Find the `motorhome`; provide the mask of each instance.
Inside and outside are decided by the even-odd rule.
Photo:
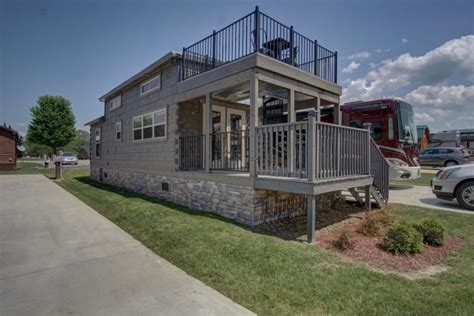
[[[373,138],[389,164],[390,168],[390,179],[415,179],[421,177],[421,168],[418,161],[417,130],[414,120],[414,114],[412,106],[408,103],[397,99],[381,99],[364,102],[360,101],[343,104],[341,107],[342,115],[342,124],[346,126],[361,128],[365,126],[369,123]]]

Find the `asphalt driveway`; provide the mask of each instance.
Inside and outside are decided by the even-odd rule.
[[[42,175],[0,175],[0,315],[57,315],[70,314],[95,315],[243,315],[251,313],[153,253],[126,233],[79,200]]]

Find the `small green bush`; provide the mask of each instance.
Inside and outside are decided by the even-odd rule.
[[[375,236],[379,233],[380,227],[379,221],[378,221],[376,217],[372,216],[366,216],[362,223],[361,227],[360,228],[360,233],[361,233],[365,236]]]
[[[376,219],[382,226],[386,227],[390,225],[394,222],[395,218],[394,215],[385,210],[381,210],[374,215]]]
[[[336,248],[343,251],[348,249],[352,247],[352,242],[349,237],[349,236],[346,232],[342,232],[342,234],[335,240],[334,244]]]
[[[439,223],[433,219],[423,221],[420,225],[415,225],[416,230],[423,235],[423,242],[429,245],[438,247],[444,245],[445,239],[445,228]]]
[[[404,222],[401,222],[388,229],[384,237],[383,244],[383,248],[388,251],[396,255],[404,255],[420,253],[422,251],[423,243],[423,239],[422,234],[417,231],[413,226],[408,224]]]

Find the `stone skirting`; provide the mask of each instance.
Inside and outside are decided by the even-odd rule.
[[[236,185],[217,182],[176,177],[155,175],[104,168],[102,172],[102,182],[129,190],[180,204],[195,209],[215,213],[227,218],[252,226],[278,219],[292,217],[306,212],[306,197],[300,194],[296,194],[265,190],[256,190],[249,186]],[[100,181],[100,168],[91,166],[91,178],[96,181]],[[328,204],[327,200],[334,201],[333,194],[318,197],[319,202]]]

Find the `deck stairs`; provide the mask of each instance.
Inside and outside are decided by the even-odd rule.
[[[347,190],[341,191],[341,194],[346,201],[355,202],[362,206],[365,205],[365,192],[363,187],[357,187],[355,188],[351,188]],[[371,204],[376,206],[378,208],[382,208],[386,205],[388,201],[384,198],[378,189],[373,185],[370,188],[370,198]]]

